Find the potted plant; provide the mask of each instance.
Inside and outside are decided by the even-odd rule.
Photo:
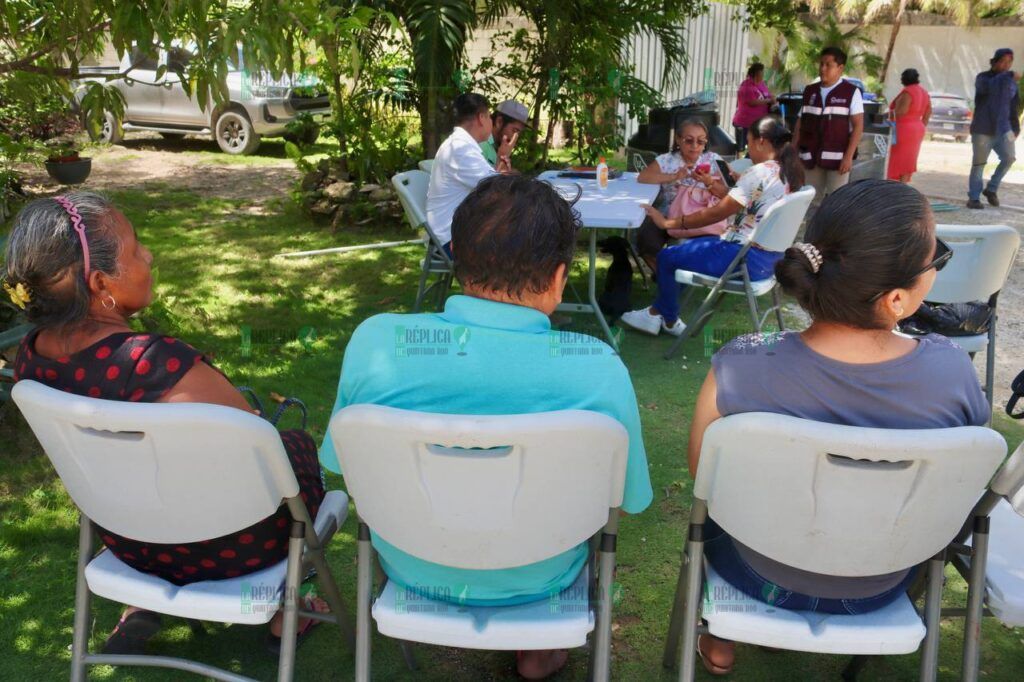
[[[59,137],[47,141],[46,145],[49,151],[49,155],[44,165],[50,177],[62,184],[74,185],[84,182],[91,172],[91,159],[80,157],[73,139],[69,137]]]

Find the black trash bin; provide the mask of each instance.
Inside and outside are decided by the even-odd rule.
[[[638,130],[629,140],[627,146],[627,159],[639,154],[647,163],[657,155],[670,151],[672,145],[673,131],[679,121],[689,118],[700,119],[709,129],[709,150],[724,156],[736,155],[736,144],[734,138],[719,126],[718,106],[713,93],[701,92],[670,103],[663,107],[652,109],[649,113],[648,122],[640,125]]]

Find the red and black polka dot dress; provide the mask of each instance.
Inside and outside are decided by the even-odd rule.
[[[15,364],[15,380],[31,379],[72,393],[110,400],[155,402],[170,389],[198,362],[210,362],[204,355],[189,345],[174,338],[128,332],[115,333],[76,353],[55,359],[44,358],[34,351],[37,331],[32,331],[22,342]],[[172,545],[140,542],[97,528],[103,542],[120,559],[137,570],[156,575],[177,585],[206,580],[232,578],[263,569],[286,558],[290,516],[283,504],[275,514],[237,533],[200,542]],[[289,430],[280,434],[311,517],[315,518],[324,494],[316,446],[311,436],[302,430]]]

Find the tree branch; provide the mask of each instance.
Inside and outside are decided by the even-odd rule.
[[[107,20],[68,37],[61,41],[49,44],[21,58],[0,64],[0,74],[22,71],[37,73],[43,73],[73,77],[77,75],[77,71],[62,67],[46,68],[32,65],[36,60],[49,54],[65,43],[77,42],[81,34],[93,33],[108,28],[111,24],[111,20]]]

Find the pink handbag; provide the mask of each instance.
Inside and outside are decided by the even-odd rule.
[[[718,204],[721,200],[712,194],[703,184],[698,184],[680,186],[676,195],[668,210],[668,218],[672,219],[689,215]],[[676,239],[686,237],[687,231],[682,229],[668,230],[669,235]],[[724,230],[729,222],[727,218],[708,226],[709,227],[720,227]]]

